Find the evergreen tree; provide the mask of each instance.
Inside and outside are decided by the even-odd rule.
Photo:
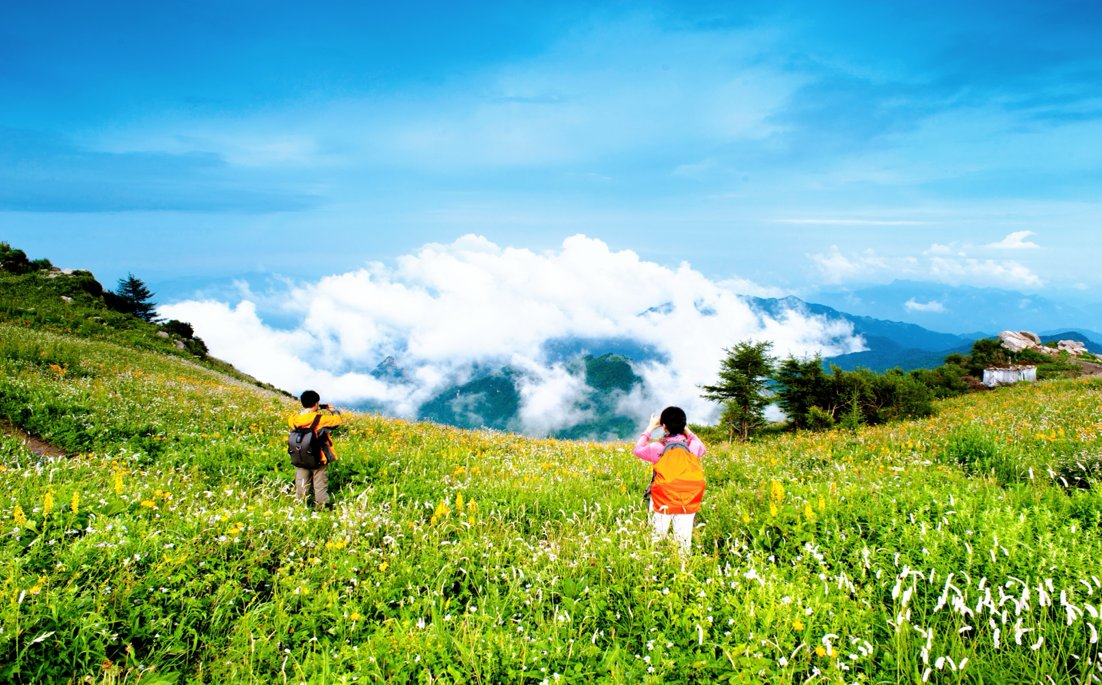
[[[131,313],[145,321],[151,322],[156,319],[156,306],[152,299],[154,295],[141,280],[130,273],[127,278],[119,280],[114,294],[118,297],[124,311]]]
[[[724,409],[720,424],[726,426],[732,439],[737,435],[743,440],[748,439],[751,433],[765,425],[764,411],[769,401],[764,394],[772,368],[772,361],[768,354],[772,346],[772,342],[765,341],[759,343],[741,342],[730,348],[725,349],[726,357],[722,362],[718,384],[701,386],[703,398],[723,403]]]
[[[813,422],[818,425],[824,422],[823,412],[831,416],[834,410],[830,379],[825,375],[820,354],[802,361],[792,356],[781,362],[774,372],[773,379],[776,383],[776,402],[787,417],[790,425],[795,428],[809,428]],[[821,410],[812,416],[812,411],[816,407]]]

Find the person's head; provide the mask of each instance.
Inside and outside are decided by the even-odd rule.
[[[671,406],[662,411],[660,417],[660,423],[671,436],[680,435],[684,433],[687,422],[687,417],[685,412],[679,407]]]
[[[301,394],[300,399],[301,403],[304,408],[312,408],[318,405],[320,401],[320,396],[315,390],[306,390]]]

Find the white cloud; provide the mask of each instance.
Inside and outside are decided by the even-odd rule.
[[[827,253],[810,255],[812,261],[828,283],[838,283],[867,277],[871,275],[886,272],[891,269],[889,261],[879,256],[871,249],[851,255],[843,254],[838,246],[832,245]]]
[[[929,221],[909,220],[883,219],[851,218],[835,218],[822,217],[818,218],[777,219],[773,223],[797,225],[855,226],[913,226],[928,225]]]
[[[929,264],[930,274],[934,280],[957,284],[965,283],[985,285],[998,285],[1014,287],[1040,287],[1044,283],[1034,272],[1024,265],[1014,261],[970,258],[933,258]]]
[[[904,303],[905,309],[912,312],[941,313],[946,311],[944,304],[936,300],[931,300],[924,303],[916,301],[914,298],[911,298]]]
[[[414,416],[419,406],[446,387],[467,380],[476,365],[482,369],[508,366],[520,372],[521,418],[526,431],[542,435],[586,419],[575,404],[584,380],[547,355],[545,342],[564,337],[631,339],[657,351],[664,361],[646,360],[635,365],[645,384],[620,402],[633,408],[641,421],[655,408],[675,403],[685,407],[694,421],[713,421],[717,407],[699,397],[698,384],[715,381],[724,348],[746,339],[773,341],[776,355],[839,354],[863,349],[850,325],[791,310],[774,319],[754,310],[730,288],[710,280],[686,263],[674,269],[643,260],[631,250],[613,251],[603,242],[579,234],[565,240],[560,249],[543,253],[497,245],[482,237],[469,234],[450,244],[429,244],[389,265],[372,264],[354,272],[332,275],[267,300],[268,306],[283,299],[280,319],[294,314],[301,323],[291,332],[265,325],[252,302],[185,302],[161,307],[162,315],[190,322],[215,354],[262,380],[295,392],[311,386],[338,403],[375,403],[398,416]],[[394,356],[405,377],[383,381],[370,374],[387,356]]]
[[[809,257],[827,283],[836,284],[843,282],[889,280],[908,278],[941,282],[957,285],[994,286],[1017,288],[1036,288],[1044,285],[1044,281],[1026,265],[1012,260],[983,259],[969,256],[969,248],[934,244],[920,255],[885,256],[871,249],[848,255],[835,245],[825,253],[813,254]]]
[[[1000,241],[989,244],[985,247],[996,249],[1019,250],[1024,249],[1038,249],[1039,245],[1031,241],[1025,240],[1030,236],[1035,234],[1031,231],[1019,231],[1008,234]]]

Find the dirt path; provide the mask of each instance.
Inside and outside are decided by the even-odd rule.
[[[65,456],[66,452],[55,446],[49,444],[27,433],[21,429],[5,421],[0,420],[0,430],[4,435],[13,436],[22,440],[29,451],[45,456],[56,457]]]

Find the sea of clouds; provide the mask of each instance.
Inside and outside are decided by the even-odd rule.
[[[413,419],[421,405],[445,389],[467,381],[475,374],[507,366],[518,371],[521,400],[520,419],[524,432],[541,436],[576,424],[587,418],[577,404],[586,389],[583,372],[549,350],[548,342],[566,338],[631,340],[655,353],[632,364],[643,383],[619,402],[621,412],[644,423],[648,414],[672,403],[684,407],[694,423],[714,422],[720,407],[700,397],[699,384],[715,382],[725,349],[745,340],[772,341],[774,356],[838,355],[865,349],[849,323],[817,316],[793,308],[770,317],[732,290],[731,281],[716,282],[684,263],[674,268],[643,260],[631,250],[613,251],[602,241],[578,234],[565,240],[560,249],[544,252],[499,246],[482,237],[469,234],[450,244],[428,244],[390,264],[372,263],[356,271],[332,275],[307,283],[287,283],[281,291],[258,295],[243,287],[236,302],[213,300],[185,301],[159,307],[160,316],[190,322],[213,354],[256,378],[295,393],[312,387],[335,405],[379,407],[385,414]],[[371,372],[390,357],[402,374],[378,377]],[[274,319],[294,324],[273,325]]]

